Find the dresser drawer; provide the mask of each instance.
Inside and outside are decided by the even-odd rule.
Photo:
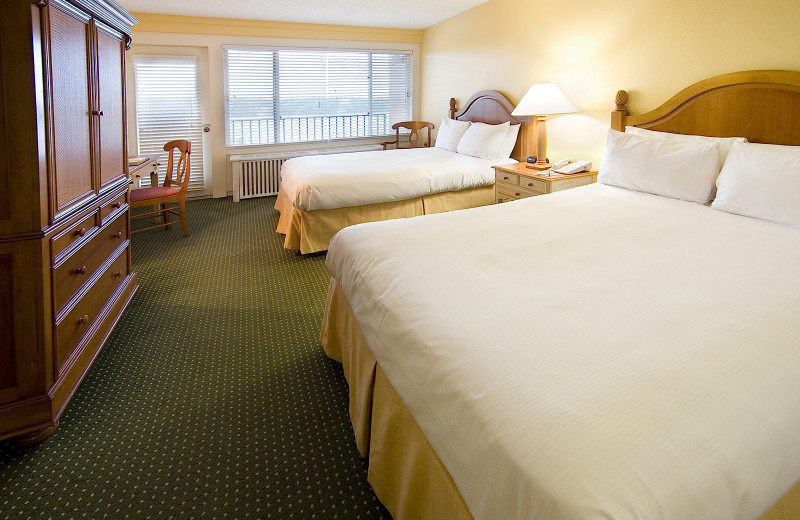
[[[54,263],[58,260],[67,249],[71,247],[78,247],[79,244],[89,239],[97,227],[96,210],[90,214],[64,230],[51,239],[51,254]]]
[[[496,182],[501,183],[513,185],[519,185],[519,175],[498,170],[495,171]]]
[[[523,176],[520,176],[520,186],[527,189],[538,193],[543,194],[547,193],[547,182],[541,180]]]
[[[108,201],[100,207],[100,214],[101,226],[114,217],[116,213],[124,211],[127,207],[127,201],[128,193],[127,189],[121,193],[116,197]]]
[[[81,340],[92,327],[108,301],[128,274],[128,250],[126,247],[114,261],[95,281],[74,307],[56,326],[56,347],[57,367],[62,367]]]
[[[79,290],[83,287],[114,252],[128,237],[128,214],[124,213],[99,230],[84,244],[72,254],[59,263],[53,270],[53,282],[54,300],[56,312],[60,311]]]

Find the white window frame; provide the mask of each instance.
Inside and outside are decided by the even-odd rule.
[[[394,45],[383,43],[372,43],[366,42],[362,47],[351,42],[332,41],[330,45],[322,46],[316,45],[312,46],[271,44],[253,45],[233,43],[222,45],[222,60],[227,49],[240,49],[274,51],[286,50],[319,51],[360,52],[399,54],[404,53],[410,55],[410,62],[411,120],[418,118],[420,99],[419,77],[418,46]],[[322,146],[355,144],[366,142],[378,142],[395,134],[297,142],[283,142],[264,144],[232,145],[228,140],[228,127],[230,119],[228,101],[228,82],[225,76],[227,70],[224,63],[222,69],[223,73],[224,137],[226,148],[229,152],[239,153],[243,150],[256,149],[272,150],[293,149],[312,149]]]

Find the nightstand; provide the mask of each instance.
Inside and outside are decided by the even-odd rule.
[[[496,199],[498,203],[559,191],[593,183],[597,180],[597,171],[589,171],[570,175],[556,174],[549,176],[540,175],[537,170],[527,167],[525,163],[514,163],[516,164],[494,166],[496,182]]]

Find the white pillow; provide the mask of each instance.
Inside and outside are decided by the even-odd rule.
[[[800,228],[800,147],[752,144],[735,144],[717,180],[717,196],[711,206],[719,210],[764,220],[793,227]]]
[[[455,152],[459,142],[464,134],[470,126],[470,121],[461,121],[448,118],[443,118],[439,128],[434,146],[443,149]]]
[[[649,130],[631,126],[625,126],[625,132],[631,134],[650,138],[671,139],[685,141],[691,141],[705,143],[711,143],[716,146],[719,156],[719,165],[723,165],[730,151],[732,145],[737,142],[744,143],[748,139],[741,137],[734,137],[726,138],[692,135],[678,134]]]
[[[517,124],[515,125],[510,125],[506,135],[498,151],[498,157],[506,158],[510,157],[516,144],[517,139],[521,124]]]
[[[604,157],[601,163],[598,176],[598,182],[610,185],[703,204],[707,203],[711,195],[720,168],[717,149],[713,144],[694,141],[646,138],[609,129]]]
[[[456,150],[458,153],[486,159],[491,159],[501,157],[501,148],[507,136],[510,124],[506,122],[497,125],[493,125],[477,122],[473,122],[464,134],[459,142]]]

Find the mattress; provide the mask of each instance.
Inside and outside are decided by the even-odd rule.
[[[349,227],[333,237],[327,260],[376,359],[444,465],[474,518],[549,518],[756,519],[800,480],[800,315],[799,230],[719,212],[707,207],[601,185],[593,185],[541,197],[459,212]]]
[[[282,189],[297,209],[305,211],[339,208],[410,199],[435,193],[455,191],[494,184],[493,165],[516,163],[511,158],[487,160],[460,154],[437,148],[406,149],[309,156],[294,158],[283,163],[281,174]]]

